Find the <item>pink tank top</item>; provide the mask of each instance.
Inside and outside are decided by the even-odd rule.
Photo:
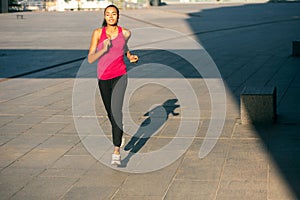
[[[124,53],[125,39],[122,32],[122,28],[118,26],[118,34],[116,38],[112,40],[111,41],[111,45],[109,49],[105,54],[101,56],[98,62],[97,69],[97,71],[98,79],[105,80],[111,79],[126,74],[126,66],[124,60]],[[108,38],[107,37],[106,32],[106,27],[103,27],[99,42],[98,43],[97,50],[99,50],[103,48],[103,41]]]

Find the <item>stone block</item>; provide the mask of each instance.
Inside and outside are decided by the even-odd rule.
[[[300,56],[300,40],[295,40],[297,41],[293,41],[292,44],[292,55],[295,56]]]
[[[240,98],[241,118],[242,124],[270,124],[275,122],[276,118],[276,87],[245,87],[241,93]]]

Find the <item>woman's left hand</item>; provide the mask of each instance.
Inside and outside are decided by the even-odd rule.
[[[137,55],[130,55],[129,58],[130,63],[137,63],[139,59]]]

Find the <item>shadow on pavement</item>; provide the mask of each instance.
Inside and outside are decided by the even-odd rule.
[[[35,73],[51,69],[53,69],[70,64],[78,62],[82,62],[86,55],[87,55],[87,51],[83,50],[45,50],[17,49],[19,50],[11,49],[0,49],[0,61],[1,65],[0,72],[0,78],[16,78],[28,75],[32,75],[31,78],[48,78],[47,75],[50,78],[68,78],[75,77],[78,67],[73,69],[73,73],[64,73],[58,69],[55,76],[47,74],[40,76],[35,76]]]
[[[296,102],[300,101],[299,89],[300,85],[299,81],[300,75],[299,70],[300,62],[300,58],[291,57],[291,45],[293,40],[299,38],[300,26],[300,4],[293,4],[296,6],[285,11],[287,4],[251,4],[239,6],[226,6],[217,8],[207,9],[197,12],[189,13],[189,17],[186,21],[190,26],[198,40],[208,52],[217,65],[225,83],[231,93],[235,96],[236,104],[239,105],[239,95],[244,86],[253,86],[257,87],[270,86],[276,86],[278,90],[278,99],[277,103],[278,123],[270,126],[254,126],[257,134],[263,142],[265,149],[270,155],[278,169],[289,185],[297,200],[300,198],[300,109]],[[272,182],[273,192],[278,183]],[[274,169],[270,169],[269,173],[275,174]],[[255,13],[265,13],[258,15]]]
[[[0,59],[2,66],[0,69],[0,78],[16,78],[20,77],[25,78],[75,78],[76,74],[80,67],[86,67],[89,72],[84,76],[80,76],[80,78],[95,78],[96,76],[97,62],[90,64],[84,61],[87,55],[87,51],[79,50],[0,50]],[[179,72],[186,78],[197,78],[201,77],[197,71],[189,62],[177,55],[171,52],[163,50],[144,50],[140,50],[132,51],[132,53],[139,55],[140,58],[138,64],[129,63],[127,59],[125,59],[128,71],[136,67],[146,64],[156,63],[168,66]],[[46,62],[48,65],[44,66]],[[165,59],[167,58],[173,58],[171,59]],[[44,72],[46,73],[39,73]]]
[[[169,99],[166,101],[161,105],[160,104],[143,115],[148,117],[142,122],[139,128],[135,134],[132,137],[129,142],[125,145],[124,149],[125,151],[129,151],[128,155],[122,160],[122,165],[119,167],[126,167],[132,156],[136,153],[140,151],[150,138],[158,132],[163,126],[167,121],[170,115],[176,116],[180,114],[179,113],[175,113],[175,109],[181,106],[176,104],[178,100],[179,99]]]

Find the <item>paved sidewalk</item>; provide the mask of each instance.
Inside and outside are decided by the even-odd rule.
[[[136,65],[127,63],[130,70],[140,69],[139,73],[128,80],[138,84],[151,80],[155,83],[145,85],[135,90],[130,99],[125,116],[126,142],[130,142],[132,138],[130,134],[136,134],[138,142],[131,151],[122,151],[124,167],[113,168],[105,164],[112,149],[107,149],[104,137],[98,134],[99,127],[103,129],[104,134],[110,139],[110,127],[97,91],[95,95],[95,105],[89,104],[88,91],[95,91],[96,84],[81,91],[79,98],[74,100],[74,90],[84,84],[95,83],[95,72],[92,65],[84,65],[92,30],[102,23],[102,12],[82,12],[24,13],[24,19],[17,19],[16,13],[0,14],[0,199],[173,199],[212,199],[225,200],[240,199],[267,200],[300,199],[300,96],[300,58],[291,56],[293,40],[299,39],[300,27],[300,3],[267,3],[265,4],[214,4],[168,5],[155,8],[135,10],[122,10],[120,24],[135,33],[139,30],[161,30],[156,32],[146,31],[140,42],[144,42],[144,46],[168,42],[171,47],[188,37],[200,43],[216,64],[224,82],[226,93],[226,102],[222,102],[222,93],[214,106],[227,109],[224,125],[220,137],[210,137],[210,141],[218,141],[211,152],[203,158],[199,159],[199,149],[205,143],[210,126],[211,120],[212,111],[211,92],[207,83],[215,83],[215,90],[220,91],[217,77],[203,77],[185,60],[173,53],[175,49],[145,49],[138,46],[132,47],[140,57],[140,62]],[[239,95],[244,86],[277,86],[278,122],[271,126],[258,126],[242,125],[239,112]],[[161,150],[173,141],[177,141],[169,157],[157,156],[139,173],[131,173],[138,156]],[[181,83],[189,83],[199,104],[201,115],[196,117],[192,104],[184,104],[193,100],[191,94]],[[103,154],[99,161],[83,146],[88,139],[95,149]],[[156,122],[150,139],[140,137],[144,126],[152,123]],[[184,76],[180,78],[167,71],[155,70],[154,66],[167,65]],[[80,110],[80,114],[75,116],[72,107],[77,103],[93,109]],[[183,38],[162,36],[169,30],[180,32]],[[182,122],[189,125],[181,136],[175,135]],[[189,47],[183,45],[179,52],[189,55],[195,53]],[[183,153],[175,162],[163,163],[177,153]],[[137,131],[129,123],[130,117],[137,125]],[[83,70],[84,76],[76,77],[83,66],[88,66]],[[160,112],[163,107],[169,115],[162,116]],[[89,126],[95,120],[99,122],[100,126]],[[184,94],[186,98],[180,99],[176,92]],[[145,114],[151,110],[151,121]],[[157,163],[164,167],[154,170]],[[182,145],[192,143],[186,150]],[[89,115],[96,109],[97,116]],[[183,117],[184,111],[188,111],[188,117]],[[196,134],[191,134],[196,127]],[[143,65],[149,68],[138,68]]]

